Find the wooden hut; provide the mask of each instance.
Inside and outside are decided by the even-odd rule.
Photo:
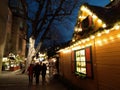
[[[84,90],[119,90],[120,86],[119,84],[120,82],[120,11],[119,13],[120,5],[120,0],[118,0],[117,4],[113,4],[115,3],[114,1],[105,7],[100,7],[87,4],[85,4],[81,5],[74,31],[72,42],[71,41],[70,45],[63,49],[59,50],[59,54],[60,60],[59,62],[60,74],[64,79],[76,86],[83,89]]]

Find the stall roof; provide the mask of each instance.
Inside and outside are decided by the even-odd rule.
[[[97,15],[95,16],[99,16],[97,17],[104,21],[107,25],[111,26],[115,23],[119,21],[120,21],[120,11],[119,13],[120,7],[120,1],[116,6],[108,7],[103,7],[90,5],[85,3],[86,4],[82,4],[87,7],[88,7],[89,11],[90,9],[92,13],[93,12],[95,14]]]

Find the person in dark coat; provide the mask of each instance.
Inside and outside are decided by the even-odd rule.
[[[36,84],[39,84],[39,78],[41,70],[41,64],[37,63],[36,64],[34,67],[34,73],[36,81]]]
[[[34,65],[32,64],[31,63],[27,70],[28,72],[29,80],[29,84],[32,84],[33,80],[33,71]]]
[[[43,63],[42,68],[42,81],[44,85],[46,73],[47,67],[45,63]]]

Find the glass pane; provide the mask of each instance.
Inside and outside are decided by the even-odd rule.
[[[85,56],[85,50],[80,50],[80,54],[81,56]]]
[[[80,62],[76,62],[76,66],[79,67],[81,66],[81,63]]]
[[[76,51],[76,57],[79,57],[80,55],[80,51]]]
[[[86,68],[81,68],[81,73],[86,74]]]
[[[76,70],[78,72],[80,72],[80,67],[77,67]]]
[[[76,61],[80,61],[80,57],[76,57]]]
[[[85,57],[81,57],[80,61],[81,59],[81,61],[85,61]]]
[[[75,74],[80,74],[82,77],[82,75],[86,76],[87,74],[87,77],[92,77],[92,66],[90,60],[91,62],[91,47],[87,47],[87,48],[79,50],[80,51],[75,51],[75,60],[76,58],[75,62],[76,60],[75,65],[76,65],[75,68],[76,70],[74,71],[78,72]]]
[[[85,67],[84,68],[86,67],[86,62],[81,62],[81,67]]]

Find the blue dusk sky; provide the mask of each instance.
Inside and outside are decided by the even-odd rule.
[[[53,34],[52,32],[51,36],[55,36],[56,35],[55,41],[58,42],[63,42],[61,41],[66,42],[72,39],[73,34],[74,30],[74,27],[76,22],[79,9],[80,8],[76,8],[70,16],[66,16],[68,17],[66,18],[61,22],[56,22],[55,20],[51,26],[52,27],[54,27],[50,29],[54,30],[56,27],[56,31],[52,31],[55,32],[57,32]],[[91,4],[89,5],[99,6],[103,7],[110,3],[110,0],[83,0],[87,2],[85,3]],[[33,2],[35,3],[31,3],[29,6],[29,9],[33,11],[34,12],[36,12],[36,9],[37,3]],[[34,15],[29,12],[29,15],[34,18]],[[39,41],[39,37],[36,41],[37,44]],[[32,30],[29,30],[29,33],[32,33],[30,31]]]
[[[69,23],[65,22],[70,25],[66,25],[64,22],[61,24],[64,24],[69,27],[69,29],[64,27],[64,29],[60,32],[62,33],[64,31],[63,37],[67,40],[70,40],[72,37],[72,35],[74,31],[74,27],[76,22],[79,9],[80,8],[75,9],[71,16],[70,15],[71,21],[67,20],[68,22]],[[91,5],[97,6],[104,7],[111,2],[109,1],[111,0],[86,0],[86,4],[87,3]],[[71,28],[71,29],[70,30],[70,28]]]
[[[92,5],[100,6],[104,7],[106,5],[111,1],[109,0],[87,0],[88,3]]]

